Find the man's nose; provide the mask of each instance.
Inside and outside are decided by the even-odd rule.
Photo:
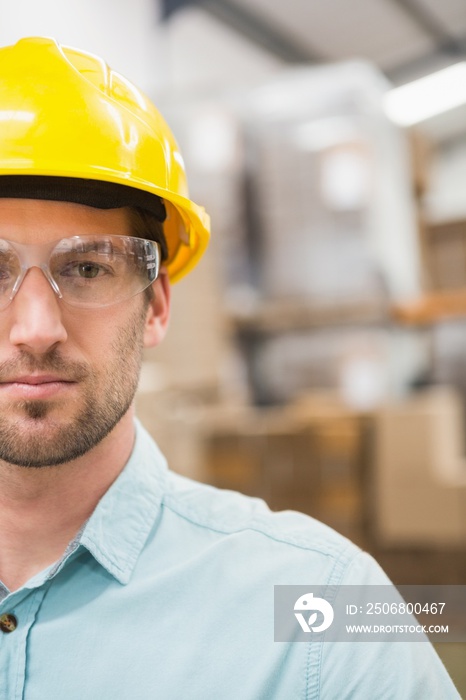
[[[67,340],[67,333],[62,321],[62,316],[58,298],[44,274],[39,268],[33,267],[27,273],[18,291],[11,304],[11,311],[13,318],[10,333],[10,342],[14,345],[23,347],[36,354],[42,354],[53,348],[57,344]]]

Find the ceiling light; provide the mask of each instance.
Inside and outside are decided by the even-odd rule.
[[[391,90],[384,96],[384,108],[388,117],[401,126],[410,126],[452,109],[466,103],[466,60]]]

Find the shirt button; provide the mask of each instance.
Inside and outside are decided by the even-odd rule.
[[[12,614],[2,614],[0,617],[0,630],[5,633],[10,633],[16,630],[18,623],[17,618]]]

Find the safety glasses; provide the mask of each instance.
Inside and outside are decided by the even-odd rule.
[[[30,268],[37,267],[41,269],[57,296],[69,305],[82,308],[98,308],[113,305],[128,299],[143,291],[155,281],[159,273],[161,256],[159,244],[153,241],[128,236],[110,235],[86,235],[65,238],[44,244],[21,244],[0,238],[0,310],[5,309],[13,300]]]

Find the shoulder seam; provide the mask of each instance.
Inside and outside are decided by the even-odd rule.
[[[189,522],[198,527],[207,529],[213,532],[226,535],[239,533],[248,531],[256,533],[276,542],[283,544],[292,546],[302,550],[315,552],[323,555],[332,557],[335,561],[335,568],[345,553],[348,553],[346,558],[348,563],[361,552],[360,548],[349,540],[345,545],[342,541],[342,547],[335,547],[332,543],[326,542],[324,546],[314,546],[307,542],[301,542],[292,538],[281,537],[269,531],[264,526],[260,526],[253,518],[246,526],[235,529],[224,527],[224,528],[200,521],[198,515],[186,508],[184,513],[178,509],[171,503],[167,502],[167,499],[163,499],[161,506],[165,507],[179,517]]]

